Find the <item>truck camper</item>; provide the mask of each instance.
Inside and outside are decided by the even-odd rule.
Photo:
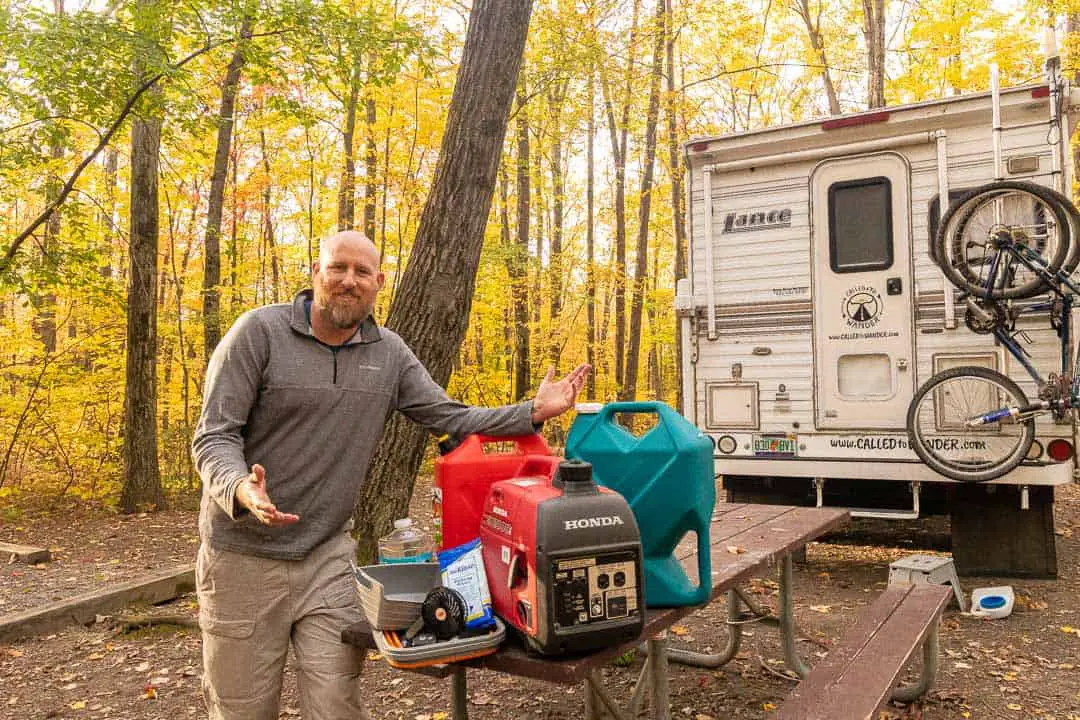
[[[932,376],[956,366],[989,367],[1013,380],[1032,399],[1040,390],[1022,363],[973,317],[970,297],[947,279],[935,259],[933,238],[951,202],[996,180],[1032,183],[1072,195],[1069,141],[1080,100],[1050,60],[1045,83],[1003,88],[977,93],[714,137],[694,138],[685,144],[690,271],[675,295],[683,351],[683,413],[713,439],[716,470],[731,501],[847,506],[854,516],[912,520],[926,514],[949,514],[954,560],[962,574],[1056,575],[1053,518],[1054,487],[1073,482],[1076,434],[1073,416],[1037,418],[1033,442],[1018,467],[987,482],[961,482],[932,470],[913,450],[907,418],[913,399]],[[1048,373],[1062,367],[1064,346],[1048,310],[1037,309],[1045,297],[1007,302],[1010,313],[1019,308],[1008,332],[1030,364]],[[922,440],[929,446],[982,442],[955,436],[947,425]]]

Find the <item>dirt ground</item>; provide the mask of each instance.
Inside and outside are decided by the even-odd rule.
[[[1037,718],[1044,720],[1080,720],[1080,485],[1058,489],[1056,510],[1060,578],[1053,581],[962,578],[965,591],[985,585],[1012,584],[1019,600],[1013,616],[991,622],[960,614],[954,606],[946,612],[941,632],[941,670],[937,684],[926,699],[909,707],[890,706],[878,719]],[[129,720],[205,717],[199,690],[201,668],[199,632],[175,624],[124,632],[111,617],[94,624],[0,646],[0,718],[15,720],[46,718],[111,718]],[[106,510],[63,506],[45,510],[23,503],[0,512],[0,541],[50,547],[55,560],[35,566],[13,563],[0,565],[0,615],[18,611],[193,561],[197,545],[196,512],[191,508],[123,518]],[[796,618],[806,636],[798,645],[811,663],[820,656],[886,584],[888,563],[911,552],[912,527],[893,526],[884,533],[863,527],[836,542],[810,544],[806,563],[795,567]],[[747,627],[740,656],[718,671],[671,665],[672,717],[694,719],[769,718],[795,683],[782,675],[782,651],[774,627],[761,624]],[[581,689],[470,671],[469,712],[474,720],[583,718]],[[443,720],[449,708],[449,683],[391,669],[379,658],[368,660],[363,683],[373,719]],[[674,643],[700,650],[723,647],[724,605],[719,601],[672,628]],[[195,620],[197,612],[193,595],[157,607],[125,609],[115,615],[150,612]],[[627,667],[608,666],[603,673],[614,692],[627,692],[643,662],[639,656]],[[775,606],[775,576],[753,580],[749,588],[759,602]],[[298,718],[294,676],[288,670],[281,718]],[[430,517],[428,487],[419,485],[412,516],[425,524]],[[942,545],[942,527],[928,523],[917,534],[935,548]]]

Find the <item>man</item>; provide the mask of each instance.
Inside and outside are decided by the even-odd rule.
[[[196,573],[203,641],[203,694],[212,720],[277,720],[283,666],[291,640],[297,663],[301,711],[305,720],[354,720],[363,717],[358,682],[362,653],[340,641],[340,629],[361,619],[350,570],[356,545],[348,534],[355,499],[390,413],[396,410],[434,431],[447,433],[528,434],[540,423],[571,408],[590,368],[584,364],[556,383],[550,370],[531,402],[491,409],[470,407],[449,399],[397,334],[376,325],[370,314],[384,281],[377,249],[363,233],[346,231],[327,239],[313,268],[313,291],[302,291],[292,303],[262,307],[240,317],[218,346],[209,362],[202,413],[193,441],[193,453],[204,487],[199,523],[201,540]]]

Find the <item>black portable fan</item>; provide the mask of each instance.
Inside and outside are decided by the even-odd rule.
[[[447,640],[458,636],[465,628],[465,619],[467,606],[463,597],[458,591],[444,587],[432,589],[426,596],[421,608],[421,616],[423,620],[424,629],[434,634],[438,640]]]

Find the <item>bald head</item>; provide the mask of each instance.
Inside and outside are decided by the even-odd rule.
[[[345,230],[336,233],[328,238],[321,244],[319,260],[319,264],[324,268],[330,263],[339,247],[350,252],[361,252],[369,256],[377,267],[382,263],[377,247],[363,232],[352,230]]]

